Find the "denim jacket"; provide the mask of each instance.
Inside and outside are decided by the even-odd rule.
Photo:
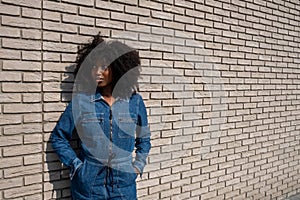
[[[142,174],[151,145],[150,142],[150,131],[148,125],[146,109],[142,97],[138,94],[134,94],[128,99],[117,98],[113,105],[109,106],[104,100],[100,93],[96,92],[95,94],[78,93],[73,95],[72,101],[68,105],[58,122],[51,135],[50,139],[54,150],[63,164],[70,168],[70,173],[71,181],[76,171],[82,167],[85,159],[91,160],[103,167],[109,166],[115,170],[127,170],[121,166],[128,166],[135,167]],[[70,145],[69,141],[71,140],[73,131],[77,131],[81,144],[81,151],[78,156]],[[135,157],[133,161],[132,154],[135,148]]]

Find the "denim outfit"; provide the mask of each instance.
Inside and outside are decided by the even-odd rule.
[[[72,100],[62,115],[52,133],[51,138],[52,146],[63,164],[70,168],[71,185],[72,199],[81,200],[94,200],[115,199],[132,200],[136,199],[136,181],[137,175],[134,169],[135,167],[142,174],[151,145],[150,142],[150,131],[148,125],[146,109],[142,97],[138,94],[134,94],[128,99],[117,98],[113,105],[109,106],[104,100],[100,93],[96,92],[95,94],[90,94],[80,93],[74,94]],[[69,144],[73,131],[77,131],[81,142],[81,152],[77,155]],[[133,160],[132,153],[135,147],[135,157]]]

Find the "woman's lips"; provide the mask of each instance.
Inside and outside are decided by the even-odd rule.
[[[103,78],[101,77],[96,77],[96,81],[98,82],[102,82],[103,80]]]

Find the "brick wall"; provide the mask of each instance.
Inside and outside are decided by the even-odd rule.
[[[143,179],[138,181],[138,194],[141,200],[161,199],[166,200],[197,199],[238,199],[243,200],[284,199],[300,191],[299,135],[300,123],[300,75],[299,62],[300,4],[298,0],[214,0],[112,0],[108,1],[100,0],[0,0],[0,47],[0,90],[0,199],[18,200],[47,199],[70,199],[68,173],[67,169],[62,167],[48,144],[49,135],[64,108],[71,97],[74,63],[78,44],[85,42],[100,30],[105,37],[121,40],[139,50],[142,60],[142,75],[140,90],[148,109],[153,145]],[[72,145],[78,145],[75,139]]]

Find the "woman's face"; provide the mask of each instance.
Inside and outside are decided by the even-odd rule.
[[[107,66],[98,64],[93,66],[91,71],[91,75],[97,86],[98,87],[100,88],[111,87],[112,81],[112,72],[108,65]]]

